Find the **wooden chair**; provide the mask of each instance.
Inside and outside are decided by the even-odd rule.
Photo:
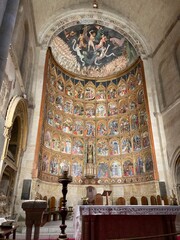
[[[63,198],[62,196],[59,200],[59,204],[58,209],[59,220],[61,220],[61,216],[60,212],[63,202]]]
[[[62,196],[59,200],[59,212],[61,209],[63,201],[63,197]]]
[[[43,200],[47,201],[47,196],[45,196],[44,195]]]
[[[125,205],[126,203],[125,199],[123,197],[119,197],[116,201],[116,205]]]
[[[95,202],[94,200],[95,204],[96,205],[103,205],[103,196],[99,193],[98,192],[95,196]]]
[[[144,205],[148,205],[148,201],[147,197],[143,196],[142,196],[141,200],[141,204]]]
[[[88,205],[94,205],[95,197],[96,193],[97,193],[95,188],[91,186],[89,186],[86,188],[87,194],[88,195],[86,195],[88,199]]]
[[[169,198],[168,200],[167,196],[165,196],[161,199],[164,200],[164,205],[169,205]]]
[[[162,205],[162,200],[160,195],[157,195],[157,205]]]
[[[150,199],[151,205],[157,205],[157,201],[155,196],[151,196]]]
[[[51,216],[53,216],[53,221],[56,221],[57,220],[58,212],[57,210],[56,212],[56,200],[54,196],[52,196],[49,200],[49,221],[51,221]]]
[[[133,196],[130,198],[130,205],[138,205],[137,199]]]

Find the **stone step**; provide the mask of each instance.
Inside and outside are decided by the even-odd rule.
[[[57,239],[60,233],[61,233],[60,226],[62,222],[63,221],[49,221],[51,222],[47,222],[44,226],[40,228],[40,239]],[[24,239],[25,240],[26,230],[25,224],[26,223],[22,222],[18,224],[20,225],[19,228],[17,230],[16,235],[16,239],[20,240]],[[67,226],[65,230],[65,234],[66,233],[68,238],[73,238],[74,236],[74,232],[73,221],[71,220],[66,220],[66,222],[65,222]],[[32,233],[32,237],[33,239],[34,229],[33,227]],[[11,237],[10,239],[12,239]]]

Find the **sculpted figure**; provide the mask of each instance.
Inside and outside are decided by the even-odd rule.
[[[88,145],[87,154],[87,163],[93,163],[93,147],[90,143],[90,145]]]

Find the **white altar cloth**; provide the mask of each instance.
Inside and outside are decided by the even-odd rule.
[[[75,234],[74,236],[75,240],[81,240],[82,232],[82,216],[91,215],[180,215],[180,206],[167,206],[155,205],[151,206],[139,205],[130,205],[126,206],[120,205],[110,205],[106,206],[100,205],[79,205],[75,207],[75,209],[73,223],[74,224]]]

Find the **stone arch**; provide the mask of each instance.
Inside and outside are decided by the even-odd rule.
[[[176,161],[175,168],[175,181],[178,192],[180,192],[180,155],[179,155]]]
[[[178,147],[174,153],[172,157],[172,159],[170,163],[170,166],[172,170],[172,174],[174,182],[174,186],[176,191],[177,196],[179,197],[178,201],[180,202],[180,147]]]
[[[73,26],[80,23],[83,24],[90,24],[97,23],[110,28],[114,29],[121,34],[125,36],[128,40],[134,47],[139,55],[143,58],[148,56],[151,52],[150,46],[147,46],[146,42],[143,36],[139,33],[139,29],[135,28],[132,23],[121,17],[120,16],[106,10],[100,9],[96,12],[91,8],[87,7],[87,8],[80,8],[72,10],[67,9],[66,14],[64,12],[54,16],[50,19],[48,21],[43,27],[40,31],[38,38],[39,42],[44,49],[47,49],[51,42],[52,38],[65,29],[65,28]]]
[[[19,96],[14,96],[10,102],[7,110],[4,128],[4,135],[5,139],[4,141],[4,145],[1,157],[2,163],[3,163],[1,167],[1,177],[3,173],[3,172],[8,164],[11,168],[12,166],[11,161],[8,160],[8,151],[11,138],[11,134],[13,134],[13,129],[14,124],[17,125],[18,134],[18,138],[17,142],[18,146],[18,149],[15,155],[16,155],[16,157],[15,166],[16,172],[18,168],[20,163],[19,162],[21,154],[26,150],[26,146],[28,129],[27,127],[28,125],[27,102],[25,99]]]
[[[4,131],[4,145],[1,157],[0,166],[0,189],[7,198],[7,202],[9,203],[9,206],[7,214],[12,216],[13,209],[13,205],[15,196],[14,193],[17,186],[17,179],[20,171],[20,167],[22,155],[26,148],[27,136],[28,115],[27,112],[27,101],[23,98],[19,96],[14,96],[10,102],[7,111],[5,120]]]

